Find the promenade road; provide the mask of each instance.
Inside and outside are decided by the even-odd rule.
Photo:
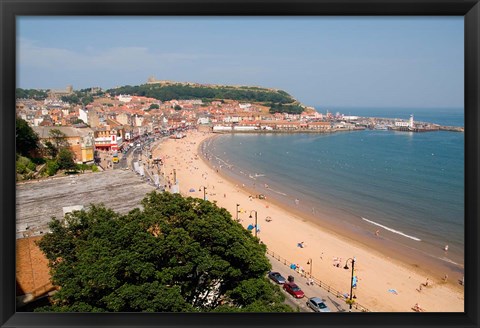
[[[331,312],[349,312],[349,307],[342,298],[338,298],[333,294],[317,285],[307,285],[307,278],[301,276],[301,274],[289,268],[288,266],[269,255],[267,256],[272,266],[272,271],[279,272],[282,276],[286,278],[290,275],[294,277],[295,283],[305,292],[305,297],[301,299],[297,299],[282,290],[285,294],[287,299],[287,304],[291,306],[293,305],[298,306],[300,312],[314,312],[305,304],[309,297],[318,297],[324,299],[326,305],[330,308]],[[346,281],[345,283],[347,290],[349,286],[349,281]],[[353,308],[352,308],[352,312],[361,312]],[[328,313],[318,313],[318,315],[328,315]]]

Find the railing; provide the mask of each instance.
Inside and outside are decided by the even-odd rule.
[[[345,296],[339,291],[327,284],[318,279],[313,276],[310,277],[315,285],[317,285],[333,295],[337,298],[345,299]],[[267,249],[267,254],[271,256],[278,261],[289,267],[294,263],[287,260],[274,252]],[[362,312],[371,312],[367,308],[361,305],[356,302],[352,303],[352,308],[353,308]],[[301,272],[297,266],[294,270],[302,275],[306,276],[306,272]]]

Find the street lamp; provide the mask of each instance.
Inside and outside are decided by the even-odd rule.
[[[257,237],[257,211],[255,210],[253,210],[250,212],[249,218],[252,218],[252,214],[250,213],[254,212],[255,212],[255,227],[254,225],[255,233],[255,237]]]
[[[354,273],[355,257],[353,259],[351,258],[347,259],[345,264],[344,269],[348,270],[349,269],[348,264],[347,266],[349,260],[351,260],[352,265],[350,289],[350,293],[349,308],[349,312],[351,312],[352,306],[352,299],[353,289]]]
[[[308,264],[310,265],[310,277],[312,277],[312,270],[313,260],[310,258],[307,263]]]
[[[199,190],[200,192],[202,189],[202,187],[203,187],[203,197],[205,201],[206,199],[206,194],[205,190],[208,189],[204,186],[202,186],[201,186]]]
[[[236,221],[239,222],[239,216],[238,218],[239,210],[240,209],[238,209],[240,205],[241,204],[236,204]]]

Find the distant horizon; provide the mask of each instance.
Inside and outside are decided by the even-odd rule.
[[[457,112],[464,111],[464,107],[441,106],[431,107],[420,107],[410,106],[406,107],[390,106],[366,106],[344,105],[346,106],[340,105],[313,105],[316,109],[320,108],[329,109],[344,109],[367,110],[387,110],[391,111],[398,110],[434,110],[449,111],[453,111]]]

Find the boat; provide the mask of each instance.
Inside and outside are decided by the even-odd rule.
[[[388,130],[388,127],[386,125],[380,124],[378,124],[374,126],[374,130]]]

